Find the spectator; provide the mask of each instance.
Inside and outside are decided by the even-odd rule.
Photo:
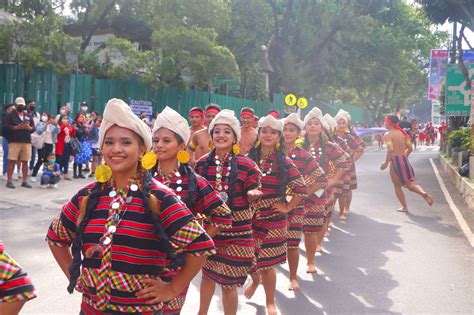
[[[32,136],[35,134],[39,134],[41,138],[43,144],[41,147],[37,147],[38,149],[38,159],[33,170],[31,181],[36,183],[36,177],[39,170],[42,164],[46,163],[49,156],[53,150],[54,144],[56,142],[56,138],[59,131],[57,124],[53,116],[49,116],[47,112],[42,112],[41,120],[36,127],[36,131]]]
[[[71,125],[67,116],[65,115],[60,115],[58,125],[59,123],[59,129],[60,131],[57,137],[56,150],[56,157],[65,180],[72,180],[68,175],[69,159],[72,153],[71,142],[71,137],[75,137],[75,129]]]
[[[11,132],[9,139],[9,152],[8,157],[9,161],[6,187],[14,189],[15,187],[12,181],[12,176],[16,160],[21,160],[22,178],[22,187],[30,188],[32,187],[28,180],[28,161],[30,160],[32,147],[31,142],[31,133],[35,131],[35,127],[33,119],[25,110],[25,103],[24,98],[19,97],[15,100],[16,110],[8,114],[5,119],[6,126]]]
[[[89,131],[89,141],[91,142],[92,148],[92,155],[91,172],[88,177],[94,177],[95,170],[97,166],[101,164],[102,156],[99,145],[99,129],[102,121],[102,117],[99,115],[95,118],[94,122]]]
[[[82,168],[83,164],[87,164],[90,160],[92,156],[92,147],[90,141],[89,143],[89,138],[88,131],[86,127],[86,122],[85,118],[82,113],[78,113],[75,118],[76,136],[79,141],[81,145],[81,152],[75,155],[73,167],[73,171],[74,173],[73,178],[84,178],[86,177],[82,174],[83,170]]]
[[[2,174],[5,179],[7,178],[8,162],[8,145],[9,139],[11,132],[7,127],[6,122],[6,118],[8,114],[15,110],[15,104],[13,103],[5,106],[5,113],[2,119],[3,122],[2,127],[2,137],[3,159],[3,170]]]
[[[28,113],[33,119],[35,126],[40,122],[41,118],[40,114],[36,111],[36,102],[33,100],[28,100],[26,103],[26,108]],[[29,170],[32,171],[34,167],[37,154],[37,150],[38,148],[33,145],[32,148],[32,152],[31,159],[29,165]]]
[[[60,180],[61,171],[60,170],[60,166],[55,160],[55,156],[54,152],[50,152],[48,156],[45,164],[44,165],[43,172],[41,178],[41,188],[58,188],[57,184]]]

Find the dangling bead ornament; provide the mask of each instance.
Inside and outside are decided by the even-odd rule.
[[[262,176],[266,176],[271,174],[272,172],[273,161],[270,162],[270,165],[268,169],[266,171],[264,167],[267,163],[269,158],[272,154],[274,152],[271,152],[264,157],[265,158],[260,159],[260,161],[259,166],[263,173],[262,172]]]
[[[221,198],[224,202],[227,202],[228,198],[227,192],[229,188],[229,184],[225,182],[226,177],[228,179],[230,175],[231,167],[230,162],[233,157],[228,155],[230,154],[226,154],[222,162],[216,154],[214,157],[216,168],[216,183],[214,188],[218,193]],[[227,162],[227,156],[229,157]],[[226,170],[225,175],[223,174]]]
[[[155,153],[153,151],[149,151],[142,157],[141,162],[141,164],[144,169],[147,170],[151,169],[155,165],[157,161],[157,157]]]
[[[181,173],[179,172],[180,164],[178,164],[178,166],[176,170],[172,172],[167,175],[164,174],[158,164],[157,172],[157,176],[164,185],[170,188],[179,193],[183,191],[183,186],[182,188],[183,181]],[[177,178],[175,182],[177,186],[176,187],[172,187],[174,183],[172,181],[173,178]],[[181,197],[178,193],[177,195],[178,199],[182,200],[181,199]]]
[[[319,146],[317,155],[316,152],[316,150],[314,146],[314,144],[310,144],[310,152],[313,157],[314,158],[321,155],[322,154],[322,150],[321,146]]]
[[[104,165],[98,165],[95,171],[95,177],[97,181],[101,183],[105,183],[109,181],[112,176],[112,172],[111,168],[107,165],[103,164]]]

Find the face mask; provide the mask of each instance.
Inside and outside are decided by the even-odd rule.
[[[49,165],[50,164],[54,164],[55,162],[54,158],[53,160],[48,160]]]
[[[89,107],[81,107],[81,110],[84,112],[86,112],[88,108]]]
[[[35,111],[35,106],[29,106],[29,110],[32,112]]]
[[[16,107],[17,111],[21,112],[25,110],[25,106],[23,105],[16,105]]]
[[[64,110],[60,110],[60,114],[63,115],[65,115],[66,111]]]
[[[41,119],[43,122],[47,122],[48,120],[48,116],[42,116]]]

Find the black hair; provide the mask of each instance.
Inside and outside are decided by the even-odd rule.
[[[193,107],[188,111],[190,112],[194,111],[198,111],[202,113],[203,113],[203,111],[200,107],[196,106],[194,107]]]
[[[217,104],[213,103],[208,104],[205,108],[205,112],[206,111],[210,109],[218,109],[216,110],[221,111],[221,107]]]
[[[255,114],[255,112],[253,108],[249,107],[242,107],[240,113],[242,114],[244,112],[249,112],[253,114]]]
[[[280,180],[279,189],[281,196],[285,196],[288,183],[288,166],[286,162],[286,152],[285,143],[283,135],[281,131],[279,131],[280,137],[279,145],[279,149],[275,153],[277,162],[278,162],[280,170],[280,177],[279,175]],[[261,157],[261,146],[257,140],[248,153],[248,157],[254,161],[258,164]],[[260,127],[257,133],[260,133]]]
[[[29,103],[35,102],[33,99],[30,99],[26,101],[26,105],[31,104]]]
[[[387,118],[391,121],[396,124],[399,124],[400,120],[399,120],[398,116],[394,115],[387,115]]]
[[[76,230],[76,236],[72,245],[72,250],[73,260],[68,268],[70,275],[70,281],[67,289],[69,293],[73,293],[77,283],[77,280],[80,275],[80,268],[82,264],[82,250],[84,230],[90,218],[92,211],[94,211],[98,204],[100,196],[104,193],[107,188],[106,184],[102,184],[97,182],[91,190],[81,196],[85,198],[79,207],[80,211],[78,219],[79,223]],[[170,268],[181,267],[184,263],[184,258],[183,254],[177,255],[171,244],[169,236],[165,232],[152,208],[150,204],[150,199],[156,199],[156,197],[151,191],[152,183],[152,175],[148,171],[143,174],[142,181],[142,189],[133,193],[140,194],[144,202],[145,212],[150,218],[153,225],[155,234],[159,240],[157,243],[157,249],[165,253],[171,262]],[[85,206],[81,205],[86,202]],[[83,219],[79,220],[82,215]],[[83,207],[86,209],[82,210]]]

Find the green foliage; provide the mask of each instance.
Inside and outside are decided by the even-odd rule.
[[[471,138],[471,132],[470,128],[463,128],[465,129],[460,129],[451,131],[449,134],[448,138],[448,142],[451,147],[460,147],[464,151],[468,151],[470,150]]]
[[[448,19],[452,22],[458,22],[464,25],[474,31],[474,2],[467,0],[417,0],[416,2],[422,5],[423,9],[427,12],[428,15],[435,23],[442,24]]]

